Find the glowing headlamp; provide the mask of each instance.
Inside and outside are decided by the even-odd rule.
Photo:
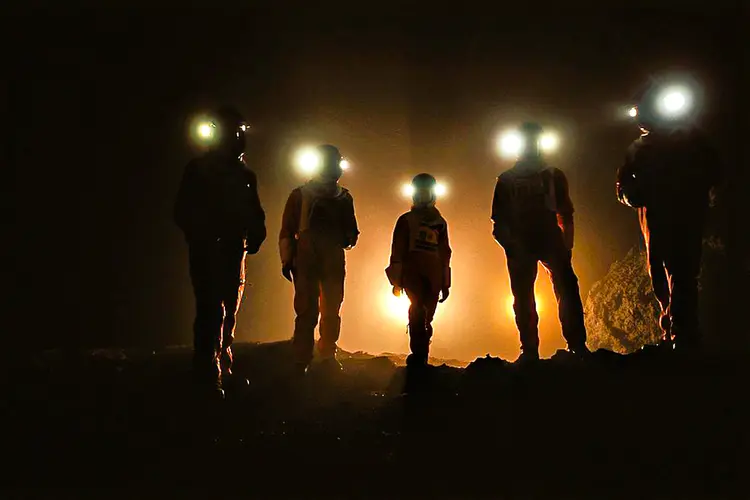
[[[627,109],[627,114],[631,119],[635,119],[641,126],[646,125],[650,127],[665,127],[669,128],[687,126],[695,119],[703,100],[703,92],[700,84],[691,75],[680,74],[659,78],[651,83],[648,88],[638,97],[637,104]]]
[[[403,184],[401,191],[403,196],[410,199],[416,194],[417,190],[411,183]],[[447,186],[441,183],[437,183],[432,190],[436,198],[442,197],[447,194]]]
[[[522,133],[516,130],[510,130],[501,134],[498,143],[498,149],[501,156],[508,158],[515,158],[521,154],[526,144],[526,139]],[[539,148],[544,152],[553,152],[559,147],[559,138],[557,134],[550,132],[545,132],[539,138]]]
[[[655,110],[661,118],[668,120],[674,120],[682,118],[692,111],[693,105],[693,95],[691,91],[687,86],[681,85],[671,85],[664,88],[656,95],[655,104]]]
[[[295,163],[300,172],[307,175],[312,175],[317,173],[320,169],[322,161],[320,154],[315,149],[305,149],[298,152],[297,154]]]
[[[217,140],[219,129],[215,120],[210,117],[204,116],[195,120],[191,128],[191,134],[194,140],[203,144],[209,144]],[[251,127],[247,124],[243,123],[238,125],[236,133],[239,139],[240,133],[246,133]]]
[[[214,123],[207,122],[203,122],[198,125],[197,130],[198,136],[203,139],[210,139],[214,135],[215,127]]]
[[[321,154],[314,148],[306,148],[299,151],[296,156],[295,163],[298,170],[303,174],[307,176],[315,175],[319,173],[323,165],[323,159]],[[351,166],[349,160],[342,158],[339,164],[342,171],[350,170]]]

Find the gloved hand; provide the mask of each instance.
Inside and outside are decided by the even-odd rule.
[[[290,283],[293,283],[293,277],[294,271],[292,266],[290,265],[283,265],[282,268],[282,274],[286,280],[287,279]]]
[[[403,288],[396,286],[394,286],[392,290],[393,295],[397,297],[400,297],[403,293],[404,292]]]
[[[449,296],[450,295],[450,291],[449,288],[446,287],[441,290],[441,297],[439,301],[441,303],[445,302]]]

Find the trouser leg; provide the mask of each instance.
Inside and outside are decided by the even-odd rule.
[[[293,342],[295,361],[299,364],[308,365],[313,357],[315,329],[318,323],[319,315],[319,306],[320,284],[317,271],[310,267],[302,267],[297,269],[294,275],[294,286],[295,290],[294,307],[296,315]]]
[[[222,373],[231,375],[234,358],[232,348],[235,336],[236,318],[243,297],[245,285],[245,254],[244,245],[226,249],[224,257],[225,272],[222,284],[222,294],[224,313],[224,319],[222,329],[222,340],[220,361]]]
[[[534,286],[537,275],[537,259],[529,256],[516,256],[507,259],[511,290],[514,298],[514,310],[516,323],[520,337],[521,347],[524,352],[537,353],[539,347],[538,324],[539,318],[537,313],[534,292]]]
[[[586,337],[583,309],[577,277],[573,269],[571,252],[565,248],[561,246],[550,257],[543,260],[543,264],[551,279],[558,307],[558,313],[563,335],[570,349],[575,351],[585,347]]]
[[[201,382],[214,382],[219,380],[220,376],[219,360],[218,356],[221,338],[221,329],[223,312],[220,289],[217,283],[216,274],[217,251],[212,245],[190,246],[190,274],[194,292],[196,308],[196,314],[194,322],[194,340],[193,369],[197,380]]]

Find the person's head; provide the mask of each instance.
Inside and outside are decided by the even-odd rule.
[[[532,122],[526,122],[521,126],[520,131],[523,140],[522,144],[523,144],[520,154],[520,159],[530,159],[539,158],[541,155],[541,146],[540,142],[543,131],[542,127],[538,123]]]
[[[244,153],[246,144],[245,133],[247,128],[247,124],[241,113],[234,106],[221,106],[214,114],[214,123],[216,127],[216,141],[213,148],[225,151],[235,156],[239,156]]]
[[[340,178],[343,173],[343,169],[341,163],[343,158],[338,148],[332,145],[326,144],[325,145],[321,145],[316,148],[320,158],[320,169],[317,177],[319,181],[336,183]]]
[[[412,200],[414,207],[426,207],[433,206],[436,202],[436,193],[437,181],[432,175],[425,173],[420,173],[413,178],[411,184],[413,188]]]

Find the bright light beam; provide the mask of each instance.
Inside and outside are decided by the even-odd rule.
[[[411,304],[409,299],[405,292],[403,292],[398,296],[393,295],[389,289],[387,294],[384,298],[383,303],[384,313],[393,319],[403,323],[405,325],[408,320],[408,311]]]
[[[628,115],[633,118],[637,117],[638,113],[638,109],[635,107],[631,107],[628,111]]]
[[[200,137],[204,139],[210,139],[213,134],[213,127],[208,123],[202,123],[198,126],[197,130]]]
[[[688,88],[681,86],[671,86],[664,89],[659,95],[657,99],[657,111],[664,117],[670,119],[680,118],[689,112],[692,105],[692,93]]]
[[[507,297],[506,302],[506,311],[509,317],[515,319],[514,302],[514,298],[512,294]],[[538,294],[535,294],[536,310],[538,315],[543,312],[543,303],[541,299]]]
[[[546,133],[541,136],[540,141],[540,146],[543,151],[548,152],[555,151],[559,144],[559,139],[557,135],[552,133]]]
[[[520,133],[513,131],[504,133],[500,138],[499,143],[499,151],[502,156],[507,158],[511,157],[515,157],[519,155],[523,147],[523,138]]]
[[[346,169],[347,171],[350,167],[350,164],[348,160],[344,159],[343,158],[340,162],[340,168],[345,171]]]
[[[297,155],[296,163],[298,168],[303,174],[310,175],[315,174],[318,170],[321,164],[321,159],[319,154],[317,151],[310,149],[306,149],[299,152]]]
[[[446,195],[447,193],[447,188],[444,184],[438,183],[435,186],[434,190],[436,197],[441,197]]]
[[[407,183],[402,186],[402,195],[408,198],[409,198],[413,197],[415,193],[415,189],[413,185]]]

